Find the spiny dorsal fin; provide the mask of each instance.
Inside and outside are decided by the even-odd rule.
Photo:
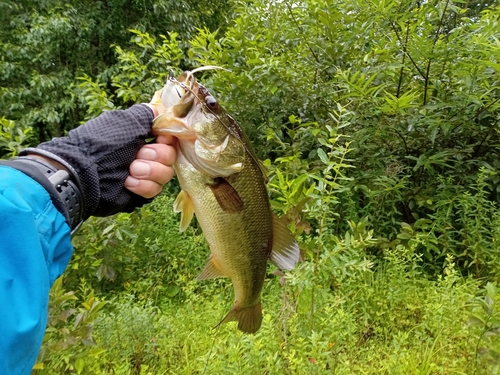
[[[292,270],[298,261],[300,256],[300,250],[297,242],[283,220],[273,213],[273,238],[272,251],[270,257],[270,261],[282,270]]]
[[[242,200],[237,192],[226,179],[219,177],[214,180],[215,184],[210,184],[208,185],[214,195],[222,210],[228,213],[235,213],[239,212],[243,210],[244,204]]]
[[[182,189],[174,202],[173,206],[174,212],[180,212],[181,214],[180,229],[179,227],[180,232],[185,231],[189,225],[193,217],[194,211],[194,205],[192,200],[188,193],[183,190]]]

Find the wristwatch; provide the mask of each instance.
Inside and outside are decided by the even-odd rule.
[[[76,232],[83,222],[85,204],[80,181],[78,175],[70,165],[58,156],[44,150],[32,148],[29,148],[22,151],[19,157],[9,160],[0,161],[0,165],[8,166],[16,169],[29,176],[42,185],[48,192],[55,207],[64,215],[71,230],[72,235]]]

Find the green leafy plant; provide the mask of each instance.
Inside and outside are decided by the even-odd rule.
[[[473,303],[472,313],[468,322],[470,326],[477,327],[480,331],[475,348],[475,358],[478,368],[481,368],[482,364],[486,364],[492,373],[498,373],[500,366],[500,346],[499,342],[500,332],[500,296],[497,292],[497,288],[494,283],[488,282],[484,289],[484,296],[477,297]]]
[[[499,275],[499,150],[499,6],[495,3],[467,3],[445,0],[423,2],[379,0],[371,1],[204,1],[151,1],[152,12],[144,12],[142,3],[105,5],[85,2],[62,4],[47,0],[32,5],[10,2],[0,10],[0,83],[0,109],[4,118],[0,143],[4,157],[12,156],[29,141],[28,126],[39,141],[61,134],[105,109],[122,108],[149,99],[163,84],[171,68],[175,73],[203,65],[218,65],[231,71],[206,71],[199,78],[245,130],[269,171],[269,190],[272,209],[285,218],[300,242],[303,260],[295,270],[286,274],[270,267],[264,286],[264,321],[257,335],[243,336],[230,323],[211,330],[226,310],[231,288],[226,279],[201,285],[193,281],[210,253],[197,225],[179,235],[178,218],[170,209],[177,187],[174,182],[151,204],[131,214],[89,220],[74,238],[75,254],[65,276],[65,289],[83,293],[56,292],[42,358],[43,373],[197,374],[326,374],[379,373],[404,374],[498,373],[497,290]],[[79,313],[89,312],[90,298],[113,301],[88,318],[84,313],[75,328]],[[87,347],[86,337],[85,318],[93,325],[93,342]]]
[[[48,369],[50,373],[75,372],[80,375],[86,367],[92,367],[93,359],[102,354],[104,349],[96,347],[93,335],[94,322],[107,302],[97,299],[94,295],[94,291],[88,288],[86,284],[81,284],[80,299],[74,291],[66,291],[63,286],[62,277],[55,281],[50,293],[49,312],[49,319],[43,346],[34,369]]]
[[[26,147],[29,143],[30,138],[32,129],[30,127],[23,129],[17,126],[15,122],[2,117],[0,120],[0,158],[9,158],[17,156],[21,149]]]

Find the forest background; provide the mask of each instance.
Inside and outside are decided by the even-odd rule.
[[[148,100],[163,85],[168,74],[205,65],[217,65],[231,70],[206,72],[199,78],[244,128],[269,171],[269,192],[274,211],[287,219],[302,248],[303,262],[285,275],[270,266],[263,293],[264,322],[257,335],[243,335],[231,323],[212,330],[232,304],[232,285],[224,279],[200,283],[193,281],[208,257],[208,247],[197,224],[181,235],[178,231],[179,219],[171,207],[179,186],[173,181],[153,203],[133,213],[88,220],[73,239],[76,251],[64,276],[58,280],[51,291],[50,320],[34,374],[498,374],[500,370],[500,174],[500,8],[496,1],[432,0],[312,0],[308,1],[154,0],[39,0],[0,0],[0,157],[14,157],[22,148],[63,134],[104,110],[117,109]]]

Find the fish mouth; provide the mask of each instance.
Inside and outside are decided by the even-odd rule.
[[[184,84],[180,82],[174,77],[169,77],[167,82],[163,89],[161,96],[161,101],[165,108],[170,108],[178,104],[183,96],[186,94],[186,90],[183,88]]]
[[[178,103],[183,96],[190,92],[192,92],[196,81],[194,74],[201,71],[212,70],[222,70],[230,72],[228,69],[213,65],[208,65],[197,68],[190,71],[185,71],[177,77],[171,69],[169,73],[168,79],[163,91],[161,98],[164,105],[167,108]]]
[[[166,108],[165,112],[156,118],[153,123],[152,130],[153,135],[169,134],[181,139],[196,139],[195,133],[190,130],[185,120],[186,115],[188,114],[193,104],[192,95],[190,99],[191,88],[188,88],[184,82],[174,77],[171,70],[169,76],[160,96],[162,104]],[[182,74],[179,78],[183,76]]]
[[[196,139],[196,133],[191,130],[185,120],[185,118],[188,114],[196,101],[200,101],[198,94],[199,87],[194,74],[200,71],[219,69],[228,71],[227,69],[216,66],[204,66],[189,71],[185,71],[176,78],[172,70],[170,70],[168,78],[160,96],[161,101],[166,110],[164,114],[157,117],[153,123],[152,131],[153,135],[170,134],[178,138],[187,139]]]

